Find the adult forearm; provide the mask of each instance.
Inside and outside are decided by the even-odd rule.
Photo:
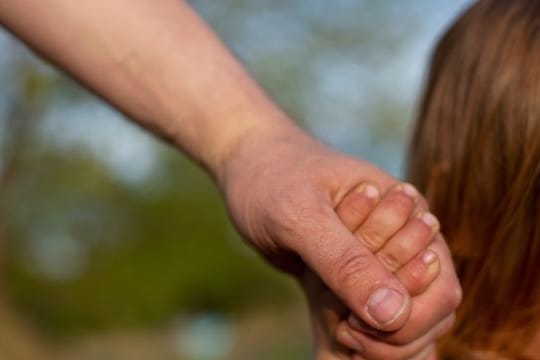
[[[290,123],[257,86],[215,35],[186,3],[178,0],[99,0],[85,1],[59,0],[0,0],[0,20],[7,28],[48,59],[62,68],[143,126],[182,148],[218,177],[225,160],[242,138],[278,127],[291,127]]]

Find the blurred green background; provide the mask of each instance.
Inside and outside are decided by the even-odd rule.
[[[228,220],[220,196],[206,175],[178,152],[152,138],[74,82],[36,58],[25,47],[3,31],[0,35],[0,282],[0,359],[238,359],[306,359],[310,352],[309,329],[302,298],[293,281],[271,269],[240,240]],[[281,106],[303,126],[319,138],[347,152],[368,159],[399,177],[407,134],[429,51],[439,33],[468,1],[428,0],[400,1],[308,0],[286,1],[254,0],[197,0],[191,2]]]

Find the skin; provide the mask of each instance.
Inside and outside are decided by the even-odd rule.
[[[209,172],[223,192],[232,218],[239,231],[256,250],[276,267],[299,276],[309,267],[350,310],[373,328],[396,332],[394,337],[380,336],[380,342],[391,343],[419,338],[454,312],[460,298],[460,288],[454,273],[448,250],[442,245],[435,249],[443,270],[421,300],[411,299],[405,287],[391,271],[342,224],[334,209],[343,197],[362,182],[370,181],[384,191],[398,182],[371,164],[344,155],[318,142],[304,133],[269,99],[238,63],[209,28],[185,2],[174,0],[98,0],[88,1],[52,0],[0,0],[0,22],[37,52],[70,74],[136,122],[188,154]],[[391,322],[380,323],[368,312],[367,301],[371,294],[382,288],[393,289],[403,296],[405,305]],[[372,231],[385,231],[375,223]],[[414,313],[419,306],[430,311]]]
[[[358,241],[363,242],[363,229],[369,227],[379,215],[381,219],[395,218],[396,230],[381,238],[383,244],[375,254],[382,260],[381,254],[394,250],[397,244],[404,245],[403,236],[407,236],[407,247],[396,253],[392,262],[382,261],[389,270],[393,271],[414,299],[422,297],[439,274],[440,264],[434,248],[441,245],[442,237],[437,233],[438,224],[423,211],[423,204],[419,204],[418,195],[410,185],[407,191],[402,191],[403,185],[392,188],[381,198],[366,190],[366,184],[361,184],[358,188],[350,192],[336,208],[337,214],[350,231],[355,233]],[[405,340],[390,344],[378,338],[379,333],[382,337],[398,339],[400,331],[383,334],[355,318],[341,301],[309,270],[304,276],[301,282],[307,295],[316,343],[315,355],[318,360],[335,359],[387,359],[429,359],[436,358],[435,347],[435,340],[449,330],[454,320],[454,314],[450,315],[418,339]]]

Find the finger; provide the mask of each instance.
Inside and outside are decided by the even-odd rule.
[[[314,360],[350,360],[350,351],[337,342],[335,338],[336,329],[340,322],[345,319],[349,311],[318,277],[309,268],[299,279],[305,293],[309,307],[314,341]]]
[[[298,280],[304,291],[309,308],[315,347],[313,358],[316,360],[350,360],[350,350],[344,347],[336,341],[335,335],[338,324],[345,319],[349,311],[319,278],[313,271],[307,269]]]
[[[437,324],[428,332],[421,337],[410,343],[402,345],[395,345],[386,343],[379,338],[353,328],[346,322],[340,323],[337,329],[336,337],[337,341],[345,347],[355,352],[355,354],[366,359],[386,359],[391,360],[396,359],[424,359],[433,351],[432,347],[435,341],[450,330],[455,320],[455,315],[451,314]]]
[[[420,333],[428,331],[433,325],[450,314],[453,313],[461,301],[462,295],[461,287],[455,271],[450,252],[441,234],[439,233],[430,248],[437,254],[440,262],[439,267],[439,273],[426,291],[418,295],[414,299],[414,310],[411,316],[410,326],[394,334],[392,340],[398,342],[408,342]]]
[[[362,244],[372,252],[375,252],[382,248],[386,241],[408,222],[410,216],[415,207],[418,192],[409,184],[399,184],[388,191],[368,217],[355,232],[355,234]]]
[[[397,277],[405,287],[411,296],[414,297],[425,291],[438,275],[440,268],[440,261],[438,256],[432,249],[427,249],[419,254],[413,259],[395,273]]]
[[[439,228],[438,220],[432,214],[424,212],[419,212],[416,216],[412,216],[406,224],[393,236],[389,239],[377,253],[379,260],[390,270],[395,272],[414,258],[418,253],[426,248],[433,240]]]
[[[400,345],[409,343],[420,337],[449,315],[454,312],[461,300],[461,288],[458,280],[456,276],[449,250],[440,233],[430,247],[438,256],[440,262],[439,273],[426,291],[418,295],[413,298],[412,310],[406,325],[397,331],[384,335],[384,341],[390,344]]]
[[[293,250],[300,255],[303,259],[347,306],[352,311],[365,321],[376,328],[389,331],[399,329],[406,321],[410,312],[410,298],[406,290],[396,277],[382,265],[376,257],[354,237],[351,233],[341,222],[332,208],[320,210],[318,217],[311,217],[302,222],[303,228],[297,229],[299,234],[303,234],[302,238],[298,240]],[[311,234],[306,238],[305,234]]]
[[[438,359],[437,354],[437,348],[436,344],[431,344],[428,346],[419,353],[409,358],[403,358],[403,360],[436,360]],[[353,354],[350,358],[350,360],[371,360],[358,354]],[[383,358],[375,358],[373,359],[379,360]]]
[[[346,195],[337,207],[336,212],[345,226],[352,232],[355,230],[364,222],[379,200],[380,192],[376,186],[368,182],[366,182],[361,184]]]
[[[417,192],[407,184],[401,184],[401,189],[417,202],[414,216],[410,216],[407,223],[393,236],[389,239],[377,254],[380,261],[390,270],[395,272],[410,262],[406,270],[401,272],[405,286],[411,296],[411,289],[417,294],[425,288],[435,278],[429,275],[435,275],[433,271],[436,267],[438,259],[432,251],[423,259],[431,262],[427,263],[417,260],[411,260],[431,243],[439,226],[437,219],[432,215],[424,210],[425,202],[421,196],[416,196]],[[337,206],[336,212],[345,226],[352,231],[358,228],[364,222],[379,200],[379,191],[376,186],[368,182],[364,182],[349,192]],[[427,265],[432,265],[428,269]]]
[[[435,342],[434,342],[417,354],[409,359],[410,360],[437,360],[437,346]]]

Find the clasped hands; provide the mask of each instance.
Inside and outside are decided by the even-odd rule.
[[[240,232],[256,250],[273,265],[296,276],[306,292],[315,336],[315,357],[320,360],[355,359],[436,359],[435,341],[452,327],[455,310],[461,300],[461,291],[447,246],[438,231],[438,222],[429,212],[425,202],[412,186],[400,183],[374,166],[342,154],[316,141],[296,128],[277,129],[243,138],[218,176],[218,180],[226,197],[232,219]]]

